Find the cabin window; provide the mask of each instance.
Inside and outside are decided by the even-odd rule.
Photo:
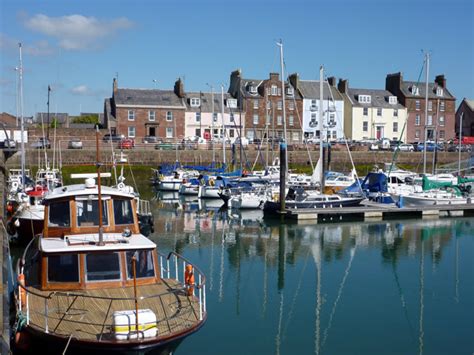
[[[99,226],[99,205],[97,199],[93,200],[86,199],[82,200],[76,200],[76,205],[77,225],[78,227]],[[108,225],[108,220],[107,205],[105,200],[102,200],[102,225]]]
[[[86,255],[86,263],[85,267],[86,271],[86,281],[102,281],[119,280],[121,279],[120,266],[120,258],[119,253],[115,252],[113,253],[94,253]]]
[[[125,200],[115,199],[113,202],[114,216],[115,224],[118,225],[130,224],[134,224],[133,213],[132,209],[131,200]]]
[[[69,201],[61,201],[55,202],[50,204],[49,209],[48,227],[70,227],[70,208]]]
[[[126,251],[127,269],[127,279],[133,279],[133,266],[132,259],[135,254],[136,258],[136,278],[154,277],[155,275],[153,260],[153,250],[139,250],[135,251]]]
[[[48,256],[48,282],[79,282],[79,271],[78,254],[68,254],[66,255],[52,255]]]

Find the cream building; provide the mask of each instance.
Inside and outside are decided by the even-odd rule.
[[[393,140],[401,140],[406,143],[407,132],[406,127],[407,113],[407,109],[397,101],[397,97],[387,90],[367,89],[349,89],[347,80],[340,80],[338,84],[338,88],[344,98],[345,105],[344,122],[344,130],[346,137],[357,141],[367,139],[378,139],[387,138]]]

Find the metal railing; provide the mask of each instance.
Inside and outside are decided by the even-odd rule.
[[[172,252],[168,256],[158,253],[160,266],[161,278],[175,279],[179,284],[167,292],[147,296],[133,297],[110,297],[90,295],[78,292],[53,291],[47,294],[43,294],[27,288],[18,282],[17,305],[17,311],[26,318],[26,325],[30,324],[32,315],[36,315],[35,320],[40,316],[44,321],[44,325],[34,323],[38,327],[43,328],[46,333],[50,332],[48,320],[53,320],[54,332],[59,328],[60,324],[70,322],[78,324],[91,325],[102,329],[97,339],[102,340],[106,330],[112,330],[114,325],[111,312],[115,303],[120,303],[116,310],[124,310],[124,307],[131,310],[135,309],[135,299],[140,303],[146,302],[146,307],[152,310],[156,315],[161,314],[159,307],[177,308],[167,296],[171,293],[181,295],[191,287],[193,291],[191,296],[198,301],[199,311],[198,321],[202,322],[206,315],[206,301],[205,276],[199,269],[179,254]],[[197,281],[192,285],[184,285],[184,271],[187,265],[192,265]],[[169,332],[173,331],[167,317],[152,323],[140,323],[140,326],[155,326],[161,322],[168,324]],[[187,322],[194,316],[194,307],[190,305]],[[95,312],[94,316],[89,319],[97,319],[102,321],[87,321],[87,312]],[[36,304],[44,302],[42,309],[31,308],[32,301]],[[86,300],[91,300],[95,306],[94,310],[87,307]],[[68,316],[79,313],[83,316],[78,319],[72,319]],[[66,306],[59,301],[62,296],[67,298]],[[179,265],[183,265],[183,271],[181,272]],[[194,292],[195,288],[198,293],[197,298]],[[181,316],[185,313],[181,310]],[[168,300],[169,304],[164,303]]]

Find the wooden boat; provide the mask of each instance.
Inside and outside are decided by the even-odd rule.
[[[96,185],[94,179],[88,178],[85,183],[57,188],[44,198],[45,212],[45,223],[43,233],[31,241],[17,265],[19,282],[16,298],[18,332],[15,336],[15,347],[20,350],[39,351],[46,354],[133,353],[171,353],[184,338],[200,329],[207,317],[206,306],[205,278],[198,268],[175,252],[165,256],[157,252],[155,243],[140,234],[134,196],[118,189]]]

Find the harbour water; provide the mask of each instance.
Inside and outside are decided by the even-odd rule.
[[[385,221],[368,223],[290,224],[263,220],[261,210],[237,212],[219,209],[221,202],[205,201],[201,204],[192,198],[186,201],[174,194],[161,195],[152,203],[155,211],[155,233],[151,236],[162,252],[177,251],[200,267],[206,275],[208,320],[201,330],[184,341],[175,354],[469,354],[474,351],[474,258],[474,218],[421,219]]]

